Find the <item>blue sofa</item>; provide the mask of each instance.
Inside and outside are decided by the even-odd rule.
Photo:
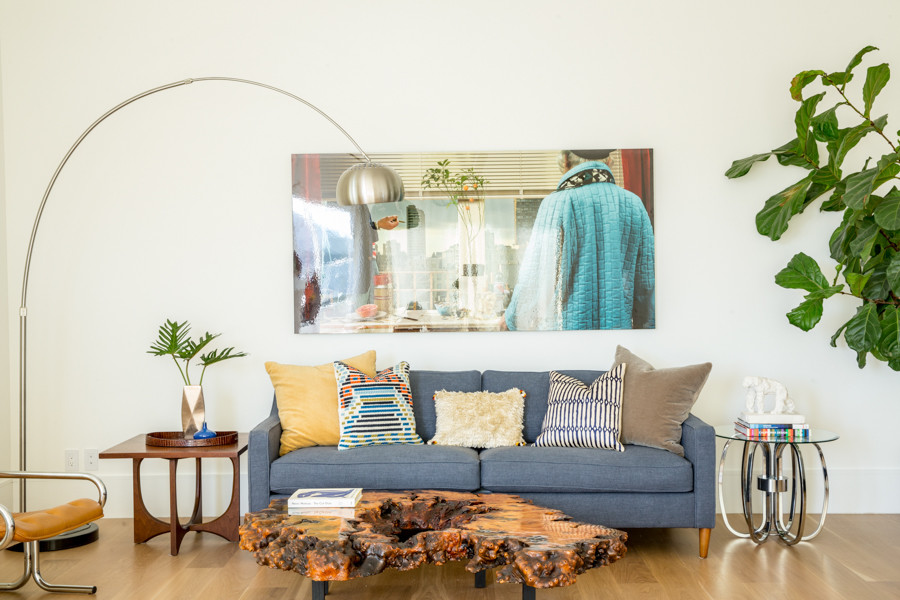
[[[266,508],[272,499],[286,497],[300,487],[357,487],[387,490],[431,489],[512,493],[531,500],[536,504],[560,510],[575,520],[618,528],[682,527],[699,529],[701,558],[707,555],[710,531],[715,525],[715,437],[713,427],[691,414],[682,426],[683,458],[666,450],[627,444],[625,452],[593,449],[523,446],[479,450],[454,446],[397,444],[365,447],[341,451],[335,446],[304,447],[279,457],[281,426],[274,401],[270,416],[250,431],[248,458],[250,511]],[[500,392],[516,387],[526,392],[523,438],[531,445],[540,432],[547,406],[550,372],[483,371],[412,371],[410,377],[417,431],[425,442],[434,436],[436,419],[433,398],[435,390]],[[560,371],[586,382],[594,381],[603,371]]]

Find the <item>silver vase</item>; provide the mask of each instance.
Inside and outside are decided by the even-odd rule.
[[[181,415],[182,423],[182,428],[185,438],[192,438],[195,433],[200,430],[205,420],[205,407],[202,387],[197,385],[183,386],[182,409]]]

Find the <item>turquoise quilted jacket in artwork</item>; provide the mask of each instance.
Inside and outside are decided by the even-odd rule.
[[[654,288],[654,237],[648,214],[640,198],[610,182],[598,182],[553,192],[543,200],[538,211],[505,319],[509,330],[627,329],[655,327]],[[581,171],[598,168],[609,171],[604,162],[592,161],[578,165],[563,175],[560,184]]]

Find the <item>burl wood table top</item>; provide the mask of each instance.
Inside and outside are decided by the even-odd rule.
[[[626,554],[627,533],[602,526],[575,522],[560,511],[537,506],[519,497],[505,494],[478,494],[427,490],[411,492],[364,492],[353,518],[288,514],[285,500],[274,500],[268,508],[247,515],[240,529],[240,547],[253,553],[260,565],[294,571],[317,581],[340,581],[377,574],[388,568],[407,570],[426,564],[442,564],[448,561],[468,560],[466,570],[475,573],[496,567],[495,581],[503,583],[518,583],[537,588],[565,586],[574,583],[577,575],[589,569],[614,562]]]

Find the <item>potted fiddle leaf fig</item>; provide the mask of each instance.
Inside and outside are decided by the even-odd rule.
[[[212,365],[230,359],[246,356],[245,352],[235,352],[233,346],[222,350],[212,349],[204,354],[200,354],[212,341],[221,335],[207,332],[196,341],[189,338],[190,324],[186,321],[180,322],[168,320],[158,329],[158,337],[147,352],[155,356],[171,356],[177,367],[184,383],[182,403],[182,427],[185,437],[193,436],[203,425],[205,420],[205,406],[202,389],[203,377],[207,368]],[[191,383],[190,362],[198,356],[202,370],[195,386]]]
[[[797,253],[775,277],[776,285],[806,291],[804,300],[786,315],[790,323],[807,332],[822,319],[824,300],[843,294],[859,299],[855,312],[833,335],[830,343],[834,348],[841,335],[857,356],[857,365],[864,368],[868,354],[900,371],[900,191],[897,186],[900,172],[900,140],[887,130],[888,117],[873,112],[874,102],[891,77],[887,62],[868,67],[861,89],[851,90],[855,68],[861,64],[865,55],[878,48],[868,46],[858,51],[843,71],[805,70],[795,76],[790,85],[791,98],[800,103],[794,120],[796,137],[773,150],[735,161],[725,174],[732,179],[746,175],[754,165],[773,156],[780,165],[805,170],[802,179],[770,197],[755,218],[759,233],[777,241],[787,229],[791,219],[821,198],[820,210],[844,213],[841,222],[826,241],[834,263],[834,277],[829,281],[816,261],[806,253]],[[857,144],[871,135],[871,140],[857,149]],[[807,91],[814,84],[816,94]]]

